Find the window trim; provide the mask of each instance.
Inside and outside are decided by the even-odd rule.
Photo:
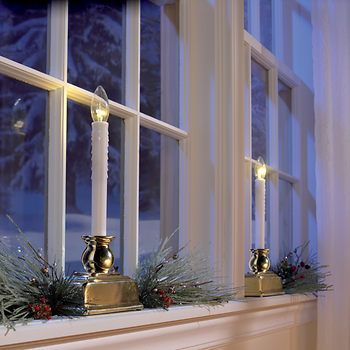
[[[246,203],[245,207],[246,213],[245,217],[246,223],[246,250],[250,248],[253,240],[252,233],[252,211],[251,206],[252,190],[251,186],[252,180],[252,168],[257,162],[251,156],[251,120],[251,61],[253,59],[258,62],[261,66],[267,70],[268,76],[268,135],[269,163],[267,167],[269,171],[270,187],[270,212],[279,213],[279,178],[283,179],[291,183],[293,187],[293,214],[292,237],[297,236],[294,216],[300,209],[294,188],[302,180],[295,174],[295,167],[299,161],[292,152],[292,172],[288,173],[279,169],[278,138],[278,81],[280,80],[291,88],[292,96],[292,100],[291,113],[294,118],[292,118],[292,140],[293,146],[297,141],[295,135],[298,131],[298,126],[293,119],[298,118],[299,112],[297,108],[298,100],[297,93],[302,83],[295,73],[266,48],[251,34],[244,30],[245,55],[245,89],[246,93],[245,102],[245,138],[246,186]],[[279,231],[279,215],[270,216],[270,254],[273,260],[277,260],[280,256]],[[246,255],[246,262],[248,267],[249,256]],[[293,237],[293,244],[297,241]]]

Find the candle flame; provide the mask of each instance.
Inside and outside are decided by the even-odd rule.
[[[258,179],[265,179],[267,171],[267,169],[264,161],[262,157],[259,157],[258,159],[258,163],[255,168],[255,174]]]
[[[105,121],[105,123],[108,119],[109,113],[109,109],[108,98],[106,93],[102,86],[98,86],[95,91],[93,97],[91,101],[91,112],[92,118],[96,123],[96,121],[100,122]]]

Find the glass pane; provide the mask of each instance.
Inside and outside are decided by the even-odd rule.
[[[292,201],[293,188],[292,184],[284,180],[279,179],[279,215],[280,249],[280,254],[286,254],[293,249],[292,225],[293,199]]]
[[[251,94],[252,112],[252,158],[257,160],[259,156],[263,158],[266,163],[268,162],[268,155],[267,151],[268,147],[268,137],[267,139],[268,131],[268,71],[255,61],[252,59],[251,66],[251,78],[252,90]]]
[[[73,84],[90,91],[94,91],[97,85],[102,85],[108,93],[108,97],[112,100],[123,103],[123,89],[122,70],[124,33],[123,26],[123,9],[125,5],[125,1],[119,1],[105,0],[101,1],[85,0],[69,1],[69,8],[68,61],[68,81]]]
[[[80,259],[84,246],[81,236],[85,234],[91,234],[91,121],[90,108],[73,102],[69,100],[68,105],[67,160],[66,173],[67,171],[66,198],[66,268],[68,272],[77,271],[82,271],[83,269]],[[120,215],[121,177],[123,166],[121,159],[121,132],[122,121],[118,118],[114,116],[110,116],[108,120],[109,126],[109,141],[108,182],[107,209],[107,233],[116,236],[112,246],[115,259],[115,265],[120,266],[120,236],[121,238]]]
[[[292,173],[292,117],[291,113],[292,95],[292,91],[290,87],[289,87],[279,80],[278,85],[279,98],[278,103],[278,110],[279,118],[278,122],[279,134],[279,165],[280,169],[288,173]]]
[[[179,49],[178,32],[178,8],[176,3],[162,6],[159,6],[150,1],[141,0],[141,20],[140,77],[140,108],[141,112],[176,126],[179,124],[178,111],[179,78],[178,75]]]
[[[42,71],[46,72],[47,44],[47,27],[48,1],[40,0],[33,2],[27,2],[16,0],[12,1],[4,0],[0,0],[0,55],[30,67]]]
[[[249,31],[249,2],[248,0],[244,0],[244,29],[247,31]]]
[[[269,248],[270,236],[270,206],[269,208],[270,201],[269,203],[270,195],[270,182],[267,176],[265,184],[265,246]],[[258,237],[257,236],[258,232],[256,232],[255,223],[255,214],[256,216],[255,207],[255,171],[256,170],[252,169],[252,248],[261,248],[256,246],[257,241]]]
[[[139,207],[139,244],[140,260],[144,258],[158,246],[160,241],[166,237],[170,236],[178,227],[179,223],[179,156],[178,141],[145,128],[141,128],[140,139],[140,172]],[[170,243],[174,250],[178,249],[178,232],[173,237]]]
[[[267,48],[271,51],[272,51],[272,17],[272,1],[270,0],[260,0],[260,42]]]
[[[0,238],[7,242],[11,248],[16,249],[18,244],[15,238],[17,231],[13,224],[7,219],[6,214],[10,215],[24,232],[35,247],[44,248],[45,216],[45,206],[46,196],[45,192],[46,158],[46,116],[47,92],[18,81],[0,75]]]

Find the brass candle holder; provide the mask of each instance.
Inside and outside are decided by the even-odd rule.
[[[251,249],[251,256],[249,262],[249,266],[251,273],[246,274],[245,279],[245,297],[257,297],[270,296],[284,294],[281,278],[273,272],[269,271],[270,265],[269,253],[269,249]]]
[[[139,296],[137,284],[131,278],[121,275],[117,272],[110,272],[113,266],[114,258],[113,254],[109,246],[114,237],[112,236],[88,236],[86,235],[81,237],[86,242],[86,247],[82,255],[82,263],[87,273],[75,273],[76,282],[81,285],[82,289],[85,312],[85,314],[89,315],[109,313],[126,311],[139,310],[143,309],[143,305],[139,301]]]

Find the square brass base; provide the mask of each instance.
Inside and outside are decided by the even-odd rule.
[[[267,273],[252,274],[248,273],[245,277],[245,297],[259,297],[279,295],[284,294],[281,278],[273,272],[265,272]]]
[[[105,274],[101,273],[97,274],[76,274],[76,279],[77,283],[81,284],[83,296],[85,312],[86,315],[92,315],[128,311],[139,310],[143,309],[143,305],[139,301],[137,284],[130,278],[116,273]]]

